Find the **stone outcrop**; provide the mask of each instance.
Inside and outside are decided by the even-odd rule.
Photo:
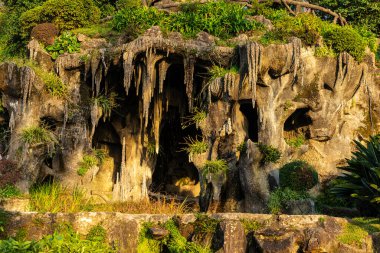
[[[291,253],[302,252],[379,252],[379,234],[374,234],[359,238],[361,242],[345,244],[339,239],[350,220],[320,215],[302,216],[290,216],[284,215],[276,216],[255,214],[223,213],[210,216],[220,221],[218,229],[212,237],[214,252],[234,253],[257,252],[278,253],[287,252]],[[166,215],[152,215],[140,214],[136,215],[116,213],[86,213],[68,214],[60,213],[54,214],[48,213],[44,214],[32,213],[13,213],[9,217],[5,229],[7,236],[14,236],[22,229],[28,240],[37,240],[53,232],[53,228],[62,223],[69,224],[81,235],[86,235],[92,227],[100,224],[106,229],[109,243],[115,243],[119,248],[120,252],[137,252],[138,238],[140,229],[145,222],[150,222],[154,224],[162,224],[173,217]],[[195,216],[191,214],[186,214],[175,217],[181,228],[192,224],[195,220]],[[254,222],[258,225],[254,231],[246,231],[245,222]],[[183,236],[190,238],[196,238],[194,231],[181,229]],[[153,227],[155,233],[165,237],[167,231]]]
[[[265,212],[269,191],[268,177],[278,184],[278,169],[285,163],[295,159],[303,159],[315,166],[321,179],[325,180],[338,173],[337,167],[352,153],[352,139],[362,139],[378,130],[379,98],[378,80],[375,76],[374,60],[369,56],[360,64],[345,52],[335,58],[314,56],[314,49],[302,47],[300,39],[294,38],[289,44],[265,46],[237,38],[237,48],[217,46],[212,36],[201,32],[196,39],[186,40],[177,33],[163,34],[156,26],[137,39],[118,47],[112,47],[101,39],[92,40],[81,36],[82,48],[80,53],[60,55],[54,63],[35,40],[29,44],[30,57],[46,70],[54,70],[67,86],[69,96],[64,99],[54,97],[46,91],[45,85],[32,68],[9,62],[0,65],[0,90],[3,94],[2,102],[9,116],[9,127],[12,133],[9,144],[8,159],[17,161],[23,172],[18,185],[25,191],[34,183],[53,178],[69,186],[81,185],[95,196],[100,196],[99,201],[139,200],[148,198],[149,190],[197,197],[201,188],[202,198],[212,198],[216,203],[215,210],[258,212]],[[19,140],[23,128],[48,121],[59,143],[54,148],[47,146],[27,147]],[[84,176],[78,176],[77,170],[82,158],[92,147],[107,150],[108,158],[99,168],[94,168]],[[199,174],[206,160],[224,159],[228,162],[229,172],[223,176],[201,178]],[[209,145],[206,153],[190,155],[181,151],[185,137],[204,140]],[[279,163],[264,163],[256,142],[276,147],[283,154]],[[96,102],[99,97],[108,97],[116,92],[118,106],[107,115]],[[224,76],[212,77],[208,71],[215,65],[228,69],[236,66],[239,71],[227,71]],[[306,140],[300,148],[291,147],[285,141],[302,135]],[[195,124],[185,124],[199,111],[205,112],[205,117]],[[238,152],[238,147],[246,142],[247,152]]]

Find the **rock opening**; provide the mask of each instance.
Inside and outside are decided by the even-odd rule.
[[[256,142],[258,142],[258,128],[259,124],[258,119],[258,111],[257,106],[253,107],[252,101],[248,100],[240,102],[240,110],[243,114],[247,121],[248,125],[248,137],[251,141]]]

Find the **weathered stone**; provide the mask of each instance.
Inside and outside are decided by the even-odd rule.
[[[287,207],[285,211],[287,214],[298,215],[312,214],[315,213],[315,205],[313,201],[314,200],[308,199],[304,200],[299,200],[291,201],[287,203]]]
[[[152,235],[154,239],[159,240],[163,239],[165,236],[169,235],[169,231],[165,229],[163,229],[159,227],[152,227],[150,228],[149,229],[149,230]]]
[[[13,212],[11,211],[21,212],[25,212],[29,211],[30,204],[30,200],[26,198],[11,198],[7,199],[4,199],[0,200],[0,209],[3,209],[4,211]]]
[[[247,244],[244,228],[241,223],[242,222],[236,221],[231,221],[225,220],[227,221],[222,221],[220,225],[224,235],[224,239],[223,250],[224,253],[245,253]]]

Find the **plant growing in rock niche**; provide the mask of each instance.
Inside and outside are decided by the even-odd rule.
[[[77,171],[78,175],[83,176],[87,173],[87,171],[96,166],[101,166],[104,160],[107,155],[106,151],[102,149],[95,149],[93,150],[92,150],[91,154],[87,154],[83,156],[82,160],[79,165],[79,167]]]
[[[210,176],[219,174],[226,173],[228,169],[228,165],[226,161],[222,159],[218,159],[216,160],[211,160],[213,161],[208,160],[202,168],[201,171],[202,174],[205,178],[207,175],[211,175]]]
[[[301,134],[299,135],[298,136],[287,139],[284,141],[291,147],[298,148],[302,146],[305,142],[306,141],[304,135]]]
[[[196,154],[201,154],[207,151],[208,147],[208,144],[203,140],[198,140],[197,136],[195,139],[191,137],[185,137],[184,139],[184,143],[181,143],[185,146],[179,150],[182,151],[184,151],[191,155]]]
[[[206,111],[202,110],[198,108],[194,108],[194,113],[191,115],[183,118],[183,122],[181,123],[182,129],[185,129],[190,126],[195,124],[197,128],[198,126],[199,128],[199,124],[206,119],[207,115]]]
[[[108,119],[110,119],[112,111],[113,110],[119,106],[117,102],[117,94],[114,92],[112,92],[107,95],[100,95],[94,98],[92,98],[92,103],[97,105],[101,110],[101,112],[100,112],[102,116],[104,121],[105,121]]]
[[[292,190],[299,191],[306,191],[310,189],[315,186],[318,182],[318,174],[312,166],[306,162],[301,160],[297,160],[299,161],[294,161],[286,164],[279,170],[280,186],[284,188],[288,188]]]
[[[22,129],[20,138],[23,143],[26,144],[33,146],[42,145],[47,145],[54,144],[58,142],[56,138],[52,132],[45,128],[40,126],[32,126]]]
[[[57,59],[59,55],[66,53],[72,53],[79,52],[80,48],[80,44],[77,39],[77,37],[73,34],[69,32],[65,32],[59,37],[55,40],[54,44],[46,47],[46,50],[50,53],[53,60]]]
[[[281,157],[281,152],[276,148],[270,145],[267,145],[262,143],[258,143],[256,144],[263,156],[262,161],[264,163],[273,162],[271,163],[276,163]]]

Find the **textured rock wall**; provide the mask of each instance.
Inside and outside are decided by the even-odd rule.
[[[368,56],[362,63],[357,63],[350,55],[343,53],[336,58],[314,57],[314,48],[303,48],[299,39],[295,38],[288,44],[263,46],[240,37],[236,39],[239,45],[234,48],[216,46],[213,37],[201,32],[195,40],[185,40],[178,34],[174,33],[164,36],[156,26],[137,39],[120,47],[111,47],[103,40],[82,38],[82,53],[61,55],[54,63],[34,40],[29,44],[30,58],[36,61],[45,69],[55,71],[68,87],[69,95],[68,99],[59,99],[47,93],[44,84],[30,67],[7,63],[0,64],[0,90],[3,95],[3,105],[10,115],[9,126],[12,132],[8,155],[9,159],[17,161],[24,173],[18,185],[25,190],[36,181],[41,181],[49,175],[67,185],[80,185],[107,200],[139,200],[148,198],[149,186],[162,183],[169,185],[169,176],[177,179],[188,178],[194,182],[190,189],[176,189],[191,192],[190,196],[198,195],[199,187],[213,193],[213,198],[218,204],[215,208],[219,210],[234,211],[264,212],[269,194],[269,177],[273,185],[278,179],[278,169],[285,163],[295,159],[304,159],[316,167],[321,179],[325,180],[338,173],[337,166],[343,163],[352,150],[352,140],[365,138],[378,130],[379,99],[378,82],[374,75],[376,70],[372,56]],[[48,118],[55,123],[54,133],[59,141],[59,146],[50,162],[45,162],[49,146],[25,147],[20,141],[20,132],[27,126],[40,123],[43,118]],[[94,168],[81,178],[76,172],[83,156],[92,147],[105,147],[109,152],[109,159],[99,168]],[[226,160],[230,169],[226,176],[208,177],[203,181],[190,170],[200,171],[206,160],[213,160],[218,158]],[[208,143],[208,150],[204,154],[178,157],[179,145],[187,134],[193,138],[200,137]],[[107,118],[97,104],[93,102],[94,98],[116,92],[119,99],[119,108]],[[278,148],[283,154],[279,163],[261,163],[262,156],[254,142],[261,142]],[[191,129],[182,131],[180,124],[195,112],[195,108],[207,111],[207,117]],[[229,72],[224,76],[211,79],[209,70],[214,64],[228,69],[232,66],[238,66],[238,73]],[[290,147],[285,140],[304,135],[306,142],[299,148]],[[248,149],[246,153],[238,151],[238,146],[246,141]],[[172,165],[161,159],[164,153],[171,155]]]

